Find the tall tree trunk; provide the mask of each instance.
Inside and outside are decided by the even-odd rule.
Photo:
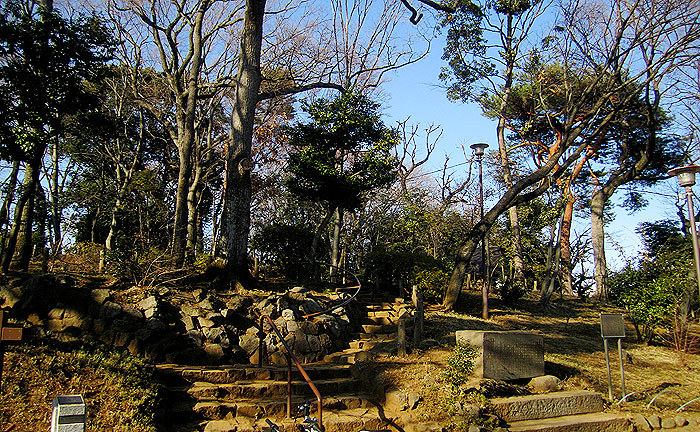
[[[499,110],[499,117],[497,127],[497,136],[499,148],[499,158],[502,169],[504,182],[507,188],[512,188],[513,182],[510,160],[508,154],[505,137],[506,121],[506,111],[510,98],[513,80],[514,64],[516,54],[512,45],[513,39],[512,15],[508,15],[507,22],[505,46],[507,62],[506,67],[504,71],[505,81],[503,88],[503,94]],[[516,283],[520,284],[525,288],[524,264],[518,212],[518,206],[509,207],[509,214],[511,238],[513,249],[513,260]]]
[[[13,226],[11,230],[2,263],[2,271],[6,273],[9,269],[18,270],[27,270],[31,256],[31,238],[34,207],[34,198],[41,168],[42,159],[46,150],[46,144],[37,142],[32,150],[30,159],[25,165],[25,175],[21,195],[16,206]],[[53,0],[40,0],[41,21],[47,19],[53,10]]]
[[[9,182],[7,188],[7,193],[0,209],[0,229],[4,228],[4,226],[8,223],[9,219],[9,210],[14,200],[15,191],[17,187],[19,170],[21,163],[18,159],[13,162],[12,170],[8,178]]]
[[[565,204],[561,228],[559,247],[559,254],[561,258],[560,269],[561,267],[562,285],[563,293],[570,296],[573,296],[573,283],[571,253],[571,244],[570,239],[575,199],[572,192],[570,182],[565,189]]]
[[[557,276],[559,274],[561,259],[561,246],[565,209],[559,221],[550,231],[550,238],[545,272],[545,276],[542,282],[542,289],[539,303],[543,305],[548,305],[554,292]],[[554,242],[555,236],[556,232],[556,243]]]
[[[607,280],[607,266],[605,253],[604,230],[604,205],[607,198],[602,188],[593,194],[590,205],[591,209],[591,232],[594,255],[594,271],[596,288],[598,298],[602,301],[607,301],[608,297]]]
[[[198,208],[201,195],[201,176],[202,168],[200,164],[196,164],[194,171],[194,177],[188,191],[187,200],[188,211],[187,224],[187,242],[186,244],[188,259],[192,259],[196,255],[199,236],[197,223],[199,216]]]
[[[2,268],[3,272],[10,270],[27,270],[29,265],[31,250],[31,237],[34,208],[34,198],[39,175],[39,168],[37,165],[41,163],[35,159],[26,164],[22,192],[15,209],[15,213],[13,225],[9,235],[7,248],[3,257]]]
[[[191,53],[192,62],[186,75],[185,92],[177,95],[177,121],[178,137],[177,142],[179,161],[179,167],[172,241],[172,264],[176,267],[181,267],[184,263],[185,259],[188,228],[188,196],[192,174],[192,160],[195,137],[197,105],[199,98],[199,86],[200,76],[204,62],[203,55],[203,20],[208,7],[207,2],[203,2],[199,6],[190,40],[192,46]],[[237,107],[239,102],[237,97],[235,102]]]
[[[250,209],[252,193],[251,186],[251,152],[255,112],[261,80],[260,58],[263,32],[263,23],[266,0],[247,0],[241,40],[240,55],[237,83],[235,89],[231,125],[231,137],[227,156],[224,205],[220,225],[218,254],[226,261],[227,268],[236,276],[247,278],[247,250],[250,225]]]
[[[329,223],[335,213],[336,209],[331,207],[326,214],[315,230],[314,237],[312,241],[311,249],[309,257],[309,262],[312,263],[314,262],[318,253],[318,248],[320,244],[321,238]]]
[[[62,215],[62,211],[60,207],[59,198],[60,189],[59,186],[59,160],[58,141],[57,139],[52,147],[51,159],[52,167],[50,186],[51,212],[51,220],[53,231],[53,235],[52,250],[53,254],[61,254],[62,234],[61,225]]]
[[[563,283],[563,290],[565,295],[574,296],[572,274],[573,268],[573,264],[571,260],[571,244],[570,240],[573,217],[574,205],[577,200],[572,189],[572,185],[578,177],[586,164],[597,152],[600,147],[603,138],[606,135],[602,133],[601,138],[597,139],[595,143],[589,146],[585,154],[577,163],[572,171],[570,177],[565,181],[564,190],[565,206],[563,216],[559,243],[560,247],[561,266]]]
[[[111,216],[110,227],[107,236],[105,240],[105,251],[111,251],[114,246],[114,236],[116,232],[118,222],[117,217],[120,206],[121,208],[122,197],[121,193],[119,193],[116,200],[111,212]]]
[[[338,268],[340,261],[340,244],[343,222],[344,210],[338,206],[334,213],[334,224],[333,235],[331,244],[330,259],[331,268],[330,273],[331,276],[335,276],[338,272]]]
[[[193,136],[187,131],[180,139],[178,146],[179,163],[177,188],[176,193],[175,211],[172,238],[172,262],[175,267],[181,267],[184,263],[185,259],[187,235],[188,223],[188,196],[191,172],[191,155]]]

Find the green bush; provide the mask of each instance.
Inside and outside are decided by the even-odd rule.
[[[470,345],[457,345],[447,359],[447,366],[443,373],[443,377],[452,387],[454,391],[463,385],[468,382],[475,365],[474,361],[478,354],[478,350],[474,347]]]
[[[117,247],[107,255],[108,269],[109,273],[118,278],[137,286],[150,287],[156,284],[160,276],[170,270],[170,255],[158,247],[154,246],[145,237],[138,235],[130,236],[117,236]]]
[[[441,302],[443,292],[449,277],[445,270],[445,265],[440,261],[422,252],[389,251],[380,250],[371,252],[366,258],[367,276],[387,291],[395,292],[394,287],[398,285],[401,280],[406,283],[406,289],[410,289],[411,285],[417,285],[426,302]]]
[[[261,256],[261,261],[267,277],[284,277],[294,280],[305,280],[311,278],[313,274],[313,270],[309,261],[309,255],[314,235],[313,228],[301,225],[291,225],[275,223],[264,227],[254,235],[251,244]],[[319,250],[319,257],[325,251]]]
[[[412,283],[417,286],[418,290],[423,296],[425,302],[432,303],[441,303],[443,292],[449,280],[449,274],[440,268],[434,267],[429,269],[417,270]]]
[[[50,422],[51,402],[59,394],[80,394],[84,396],[87,407],[87,432],[107,431],[124,432],[155,432],[159,430],[156,415],[162,407],[163,389],[155,380],[153,367],[143,359],[93,341],[69,344],[39,343],[29,341],[10,347],[5,356],[5,372],[3,376],[3,391],[2,398],[5,409],[0,410],[0,430],[34,431],[48,430]]]
[[[680,310],[687,307],[688,295],[687,287],[694,286],[695,280],[691,277],[692,271],[692,254],[677,250],[658,254],[654,260],[646,260],[636,264],[629,263],[624,269],[612,276],[609,280],[610,296],[613,301],[629,311],[629,315],[635,327],[639,341],[650,343],[658,333],[660,327],[670,324],[674,316],[678,314]]]

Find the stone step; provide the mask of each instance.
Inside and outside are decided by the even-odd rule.
[[[395,317],[368,317],[362,320],[362,324],[379,325],[396,325],[401,318]],[[413,326],[413,318],[411,317],[404,318],[406,326]]]
[[[628,432],[632,429],[630,423],[625,415],[606,413],[593,413],[589,414],[584,414],[543,419],[521,421],[509,423],[509,432]]]
[[[196,399],[214,399],[223,400],[246,399],[251,400],[261,398],[287,395],[287,383],[280,381],[264,381],[254,381],[218,384],[205,382],[196,382],[187,390],[188,394]],[[336,378],[332,379],[313,381],[320,394],[338,394],[356,390],[359,384],[356,380],[345,378]],[[301,395],[311,395],[312,391],[305,381],[292,381],[292,394]]]
[[[376,348],[385,347],[388,345],[393,344],[395,347],[395,341],[387,339],[385,340],[373,340],[371,339],[365,340],[357,340],[351,341],[349,345],[351,349],[368,350],[372,350]]]
[[[388,341],[392,341],[396,339],[398,333],[394,332],[392,333],[356,333],[352,334],[353,340],[363,340]]]
[[[405,309],[406,307],[405,305],[386,302],[381,302],[377,303],[367,303],[362,305],[367,311],[371,311],[375,312],[380,311],[393,311],[395,312],[401,309]]]
[[[581,390],[574,390],[542,394],[492,399],[491,402],[494,413],[507,422],[531,420],[591,413],[603,411],[603,401],[600,393]]]
[[[372,348],[350,348],[343,351],[330,354],[323,358],[323,362],[331,364],[338,364],[343,365],[347,364],[351,365],[363,361],[369,361],[375,358],[395,355],[397,350],[396,343],[393,341],[388,341],[372,346]]]
[[[323,419],[323,425],[326,432],[356,432],[362,429],[376,430],[381,429],[388,429],[394,419],[380,412],[375,408],[358,408],[339,412],[324,412]],[[216,420],[208,422],[204,428],[204,432],[258,432],[262,430],[270,430],[265,418],[257,420],[250,418],[236,418],[228,420]],[[283,432],[297,432],[296,425],[302,423],[302,419],[285,419],[280,421],[273,420]]]
[[[380,325],[374,324],[364,324],[360,327],[362,327],[363,332],[369,334],[384,334],[393,333],[395,334],[398,330],[398,326],[395,324],[384,324]],[[411,322],[408,322],[405,327],[406,334],[412,334],[413,328]]]
[[[367,361],[372,356],[368,354],[363,350],[358,348],[351,348],[343,351],[329,354],[324,357],[323,362],[328,364],[343,365],[352,365],[361,360],[355,358],[365,356]]]
[[[397,316],[396,312],[392,309],[393,310],[370,310],[366,312],[366,316],[371,319],[378,318],[393,318],[397,317]]]
[[[202,418],[209,420],[221,420],[245,417],[257,419],[261,418],[282,419],[286,417],[286,396],[274,399],[260,399],[253,401],[230,401],[208,400],[198,402],[190,409]],[[369,395],[347,394],[327,397],[323,399],[324,413],[334,411],[362,408],[370,408],[376,405],[376,397]],[[304,398],[296,396],[292,398],[292,415],[296,416],[298,407],[306,401],[311,401],[311,414],[315,413],[317,407],[315,398]]]
[[[362,324],[375,325],[395,325],[399,319],[395,317],[369,317],[362,319]]]
[[[376,334],[395,333],[397,330],[397,325],[393,324],[394,325],[387,325],[367,324],[363,324],[362,327],[363,332],[372,334]]]
[[[180,377],[186,382],[190,382],[231,383],[242,381],[252,381],[263,380],[286,381],[287,377],[287,367],[265,365],[260,368],[249,365],[242,365],[211,367],[200,367],[165,365],[160,365],[156,367],[160,375],[169,374]],[[320,380],[336,378],[352,378],[352,372],[349,366],[341,365],[336,366],[316,364],[308,364],[303,367],[312,380]],[[303,381],[301,372],[293,366],[292,371],[292,381]]]

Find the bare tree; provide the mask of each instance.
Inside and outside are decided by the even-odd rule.
[[[566,15],[578,62],[591,67],[605,65],[620,76],[620,81],[635,79],[638,93],[642,95],[643,110],[646,114],[643,126],[646,130],[645,142],[640,149],[634,150],[624,137],[618,141],[621,148],[618,164],[603,183],[598,183],[591,202],[592,241],[594,253],[595,282],[598,296],[603,300],[607,299],[607,267],[605,258],[603,212],[605,203],[622,184],[644,177],[643,172],[656,162],[662,161],[660,139],[657,135],[661,118],[660,108],[671,106],[669,102],[664,103],[667,96],[677,92],[678,82],[676,76],[694,63],[700,48],[700,5],[695,2],[687,3],[674,0],[638,0],[631,2],[605,2],[592,9],[569,7]]]
[[[120,61],[131,66],[134,98],[141,106],[149,110],[166,128],[177,150],[179,164],[171,247],[174,265],[179,266],[183,264],[186,252],[188,221],[188,196],[198,178],[193,175],[193,164],[197,135],[205,133],[197,114],[203,100],[215,96],[223,87],[232,85],[234,80],[231,74],[236,51],[231,49],[235,41],[230,35],[242,21],[243,5],[219,0],[203,0],[199,1],[181,0],[170,2],[151,0],[143,2],[128,0],[111,0],[108,5],[108,11],[122,42]],[[149,78],[144,69],[155,66],[163,75],[163,89],[166,94],[154,99],[153,94],[143,93],[143,80]]]
[[[251,188],[250,169],[252,138],[255,106],[259,101],[315,89],[333,89],[341,91],[351,87],[357,91],[378,86],[387,71],[419,60],[427,51],[415,52],[413,46],[397,40],[395,32],[400,22],[399,7],[389,3],[377,22],[370,20],[371,3],[338,2],[331,2],[332,12],[326,20],[319,18],[316,27],[322,29],[309,32],[320,39],[309,45],[309,35],[298,35],[288,30],[289,22],[281,19],[285,14],[278,14],[272,26],[275,35],[289,36],[286,39],[307,49],[285,54],[277,47],[268,43],[263,36],[271,33],[263,31],[265,5],[248,1],[240,52],[239,74],[234,91],[234,110],[232,116],[232,134],[228,153],[224,202],[217,251],[219,257],[224,259],[232,273],[243,277],[247,275],[247,245],[250,222]],[[262,53],[276,60],[266,67],[261,63]],[[267,88],[261,92],[261,84]]]

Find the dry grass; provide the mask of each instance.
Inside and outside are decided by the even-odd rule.
[[[613,308],[579,300],[556,301],[550,308],[543,308],[533,301],[522,301],[516,310],[493,304],[491,319],[485,320],[474,317],[481,313],[477,298],[468,296],[460,305],[459,312],[446,313],[435,310],[426,313],[426,335],[441,344],[426,351],[415,350],[410,356],[402,359],[391,357],[380,361],[376,366],[377,380],[389,388],[419,394],[426,400],[415,413],[416,419],[453,422],[451,429],[458,430],[464,426],[454,423],[452,406],[454,402],[449,385],[440,377],[455,341],[455,330],[525,330],[543,333],[545,341],[545,372],[563,379],[562,389],[585,389],[601,392],[607,400],[608,388],[606,366],[603,342],[600,335],[599,314],[623,312]],[[614,411],[657,412],[668,415],[684,403],[700,396],[700,355],[678,353],[665,346],[648,346],[637,343],[633,327],[628,323],[627,336],[624,340],[626,391],[637,392],[638,399],[619,405],[610,403],[608,409]],[[617,401],[621,396],[619,361],[616,341],[611,341],[610,346],[613,392]],[[672,384],[671,392],[661,395],[650,409],[646,407],[659,388]],[[689,416],[700,417],[700,400],[685,408]]]
[[[49,430],[53,399],[59,395],[82,394],[87,404],[86,431],[111,431],[154,432],[156,428],[154,417],[158,399],[158,387],[153,380],[152,368],[139,359],[122,352],[111,350],[96,344],[89,346],[36,345],[28,343],[12,347],[5,355],[0,398],[0,432],[32,432]]]

